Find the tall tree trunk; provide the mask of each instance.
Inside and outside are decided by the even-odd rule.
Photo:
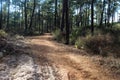
[[[89,24],[90,18],[89,19],[90,14],[89,9],[90,9],[90,5],[88,3],[88,13],[87,17],[88,16],[87,24],[89,27],[90,22]]]
[[[103,5],[102,9],[100,22],[99,26],[102,26],[103,22],[103,15],[105,8],[105,0],[103,1]]]
[[[0,29],[2,29],[2,0],[1,1],[1,6],[0,17]]]
[[[92,0],[91,5],[91,33],[93,37],[94,34],[94,0]]]
[[[108,5],[107,16],[107,20],[108,18],[107,23],[108,27],[109,27],[110,19],[110,6],[111,0],[108,0]]]
[[[27,17],[27,0],[25,0],[24,5],[24,15],[25,19],[24,17],[25,21],[25,28],[24,33],[26,34],[28,30],[28,26]]]
[[[111,28],[112,28],[114,21],[114,12],[112,15],[112,23]]]
[[[22,21],[24,20],[24,7],[22,7],[22,18],[21,16]],[[25,26],[25,23],[24,22],[20,22],[22,23],[22,26]]]
[[[16,27],[16,18],[15,20],[16,16],[16,1],[15,3],[15,7],[14,18],[14,27]]]
[[[62,35],[64,36],[62,37],[66,36],[65,37],[66,42],[64,43],[69,44],[69,31],[70,33],[69,28],[69,9],[68,0],[63,0],[63,4],[62,17],[61,30],[62,33],[66,35]],[[64,31],[64,26],[65,28],[65,34]],[[65,21],[64,22],[64,20],[65,20]],[[65,24],[64,25],[64,23],[65,23]]]
[[[41,19],[40,14],[40,7],[38,12],[39,22],[38,20],[39,24],[38,22],[39,26],[39,35],[40,33],[40,21],[41,21],[40,17]]]
[[[29,31],[31,35],[32,33],[32,26],[33,18],[35,10],[36,4],[36,0],[34,0],[34,3],[32,13],[30,20]]]
[[[86,5],[86,9],[85,20],[85,28],[87,25],[87,17],[88,19],[87,13],[88,15],[87,10],[87,3]]]
[[[58,25],[61,30],[61,18],[62,20],[61,15],[61,5],[59,3],[58,10],[59,8],[58,12],[59,10],[58,15],[58,24],[60,25]]]
[[[80,19],[78,24],[78,28],[79,27],[83,25],[82,20],[82,6],[80,6],[79,10],[80,8],[79,15]],[[81,25],[80,26],[80,24],[81,24]]]
[[[105,12],[105,28],[107,25],[107,11],[106,13],[107,9]]]
[[[43,29],[45,28],[43,28],[44,24],[43,16],[44,16],[42,11],[41,18],[42,16],[41,23],[42,28],[41,32],[43,35],[44,31]]]
[[[69,29],[69,9],[68,0],[64,0],[67,2],[65,2],[66,8],[65,6],[66,10],[66,15],[65,13],[66,19],[66,44],[69,44],[69,32],[70,34]]]
[[[63,32],[64,28],[64,24],[65,12],[65,0],[62,0],[62,15],[61,28],[61,32]]]
[[[54,25],[55,29],[57,26],[57,15],[58,17],[57,8],[57,1],[59,0],[55,0],[55,14]]]
[[[9,18],[10,6],[10,0],[8,0],[8,8],[7,19],[7,27],[8,31],[10,28],[9,22]]]

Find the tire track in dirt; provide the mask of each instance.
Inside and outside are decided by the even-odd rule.
[[[92,60],[90,56],[85,55],[86,53],[80,50],[78,50],[72,47],[67,46],[63,44],[58,43],[53,40],[51,35],[47,34],[46,34],[42,36],[38,36],[28,37],[26,38],[31,42],[27,43],[30,44],[32,52],[33,52],[33,56],[35,56],[35,62],[38,64],[42,65],[47,63],[52,66],[53,65],[57,66],[59,69],[59,73],[63,78],[60,80],[119,80],[119,79],[112,77],[111,74],[107,73],[104,69],[96,64],[95,65],[93,61],[92,63]]]

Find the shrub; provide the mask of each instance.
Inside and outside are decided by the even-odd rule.
[[[0,37],[6,37],[7,35],[7,34],[4,30],[0,30]]]
[[[75,43],[75,47],[79,49],[84,49],[85,47],[85,42],[86,42],[84,38],[78,38]]]
[[[73,29],[73,30],[70,35],[70,42],[71,44],[75,44],[75,42],[78,36],[78,32],[77,29]]]
[[[54,39],[58,41],[62,41],[62,38],[61,31],[57,29],[58,30],[56,30],[53,32],[52,32]]]
[[[73,28],[73,29],[70,35],[70,42],[71,44],[75,44],[76,39],[80,36],[85,36],[86,33],[84,29],[82,28]]]
[[[78,48],[86,49],[93,52],[93,53],[98,54],[102,54],[106,52],[106,50],[111,49],[109,48],[113,42],[112,37],[109,35],[97,35],[95,36],[89,36],[80,38],[76,40],[75,46]]]

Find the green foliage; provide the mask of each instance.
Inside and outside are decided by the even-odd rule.
[[[86,34],[84,29],[82,28],[73,28],[73,29],[70,35],[70,42],[71,44],[75,44],[75,42],[79,36],[84,36]]]
[[[112,29],[114,32],[118,32],[117,35],[119,33],[120,35],[119,30],[120,32],[120,23],[117,23],[113,25]]]
[[[84,49],[85,47],[85,41],[84,40],[86,39],[82,38],[78,38],[75,43],[75,47],[79,49]]]
[[[62,41],[62,38],[61,31],[59,29],[55,30],[54,32],[52,32],[54,39],[58,41]]]
[[[7,34],[4,30],[0,30],[0,37],[6,37],[7,35]]]
[[[78,36],[78,32],[77,29],[73,29],[73,30],[70,35],[70,43],[73,44],[74,44]]]

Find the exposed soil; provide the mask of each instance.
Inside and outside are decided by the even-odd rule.
[[[18,53],[14,52],[15,54],[10,55],[12,54],[6,56],[1,59],[0,60],[0,80],[119,80],[120,78],[120,66],[116,67],[117,66],[111,66],[113,70],[113,72],[110,67],[110,66],[103,65],[106,64],[108,62],[112,62],[111,58],[104,58],[100,56],[91,56],[83,50],[79,50],[70,45],[68,46],[54,41],[52,35],[51,35],[47,33],[47,34],[40,36],[38,36],[26,37],[25,40],[22,40],[18,42],[12,41],[12,43],[15,42],[14,44],[17,44],[17,46],[21,46],[23,47],[22,52],[20,49],[20,53],[18,50]],[[120,62],[120,59],[114,59],[114,61]],[[27,44],[30,48],[25,48]],[[117,73],[114,73],[115,69]],[[21,47],[19,47],[17,48],[21,49]]]
[[[59,68],[58,72],[61,77],[62,75],[62,80],[119,80],[120,76],[119,76],[120,74],[116,75],[117,74],[112,75],[114,74],[106,68],[100,65],[102,64],[97,63],[98,59],[102,57],[92,56],[94,57],[92,57],[88,55],[87,54],[85,51],[80,50],[73,48],[75,47],[65,45],[63,44],[57,43],[57,42],[53,40],[52,36],[50,34],[46,34],[42,36],[35,36],[26,38],[30,41],[30,43],[32,52],[35,57],[35,62],[36,62],[41,65],[48,63],[48,64],[57,66],[57,68]],[[118,60],[120,61],[119,58]]]

